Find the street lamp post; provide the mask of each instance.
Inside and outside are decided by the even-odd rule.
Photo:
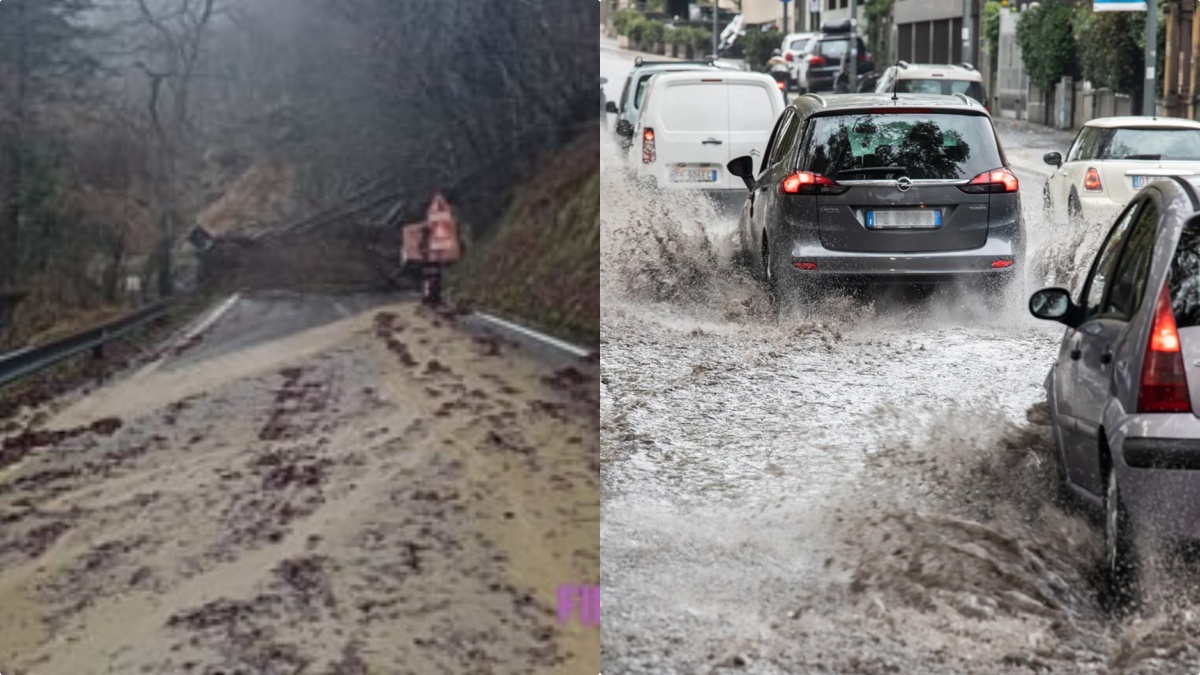
[[[1157,53],[1157,0],[1147,0],[1147,14],[1145,32],[1145,78],[1143,90],[1143,116],[1155,116],[1156,110],[1155,92]]]
[[[718,0],[713,0],[713,6],[712,10],[713,14],[713,27],[712,31],[713,43],[713,48],[712,53],[714,59],[717,58],[718,46]]]
[[[847,92],[853,92],[857,91],[857,71],[858,49],[857,10],[858,0],[851,0],[850,4],[851,14],[850,22],[851,26],[849,57],[850,61],[849,66],[849,81],[847,84]]]

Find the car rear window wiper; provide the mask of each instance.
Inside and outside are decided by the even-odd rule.
[[[866,173],[870,174],[879,173],[898,173],[907,174],[907,167],[891,166],[881,166],[877,167],[865,167],[851,168],[838,171],[834,178],[842,177],[845,174]]]
[[[1131,154],[1133,155],[1128,155],[1120,159],[1133,160],[1160,160],[1163,156],[1160,154]]]

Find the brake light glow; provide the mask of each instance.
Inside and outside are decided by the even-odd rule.
[[[786,53],[784,57],[786,61],[791,62],[794,60],[793,54],[790,51]]]
[[[812,66],[823,66],[827,65],[827,60],[823,56],[817,55],[811,55],[808,57],[809,65]]]
[[[804,261],[798,261],[793,263],[793,267],[798,270],[810,271],[814,271],[818,269],[818,267],[816,263]]]
[[[643,133],[642,161],[647,164],[655,162],[656,158],[655,141],[655,135],[653,129],[647,127]]]
[[[1098,172],[1095,168],[1089,167],[1086,172],[1084,180],[1084,188],[1088,191],[1102,191],[1102,186]]]
[[[1011,267],[1014,263],[1014,261],[1010,259],[998,259],[992,262],[991,268],[996,269],[1003,269]]]
[[[979,174],[967,184],[958,186],[965,192],[979,194],[986,193],[1015,193],[1019,191],[1019,182],[1016,176],[1007,169],[1001,168]]]
[[[1165,283],[1158,298],[1154,313],[1154,320],[1147,346],[1141,376],[1138,404],[1138,413],[1173,412],[1187,412],[1191,410],[1191,406],[1179,336],[1168,290]]]
[[[803,188],[812,188],[820,186],[829,187],[833,187],[838,185],[834,181],[822,175],[809,172],[798,172],[792,174],[784,179],[781,184],[781,191],[786,194],[801,194]]]
[[[785,88],[786,84],[782,81],[777,81],[777,86],[781,91],[786,89]]]

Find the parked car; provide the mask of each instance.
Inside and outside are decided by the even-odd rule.
[[[892,93],[950,94],[962,93],[978,101],[987,109],[988,103],[981,73],[970,64],[947,65],[929,64],[911,64],[900,60],[896,65],[887,68],[879,79],[875,91],[881,93]]]
[[[765,285],[776,306],[790,297],[802,298],[804,289],[836,282],[926,284],[947,281],[975,283],[998,299],[1009,285],[1019,283],[1025,251],[1025,235],[1018,181],[1011,171],[987,110],[966,95],[888,95],[869,93],[828,97],[812,94],[797,97],[777,121],[760,164],[744,153],[728,163],[729,174],[740,177],[750,192],[738,225],[742,256]]]
[[[707,71],[659,73],[650,80],[637,123],[636,136],[641,145],[640,156],[633,160],[638,180],[660,189],[702,191],[724,203],[739,203],[745,199],[739,180],[727,173],[725,165],[732,157],[744,155],[758,158],[763,155],[771,129],[784,107],[783,96],[770,76],[760,73],[725,70],[718,72]]]
[[[1043,194],[1045,205],[1051,212],[1075,219],[1114,212],[1129,201],[1136,192],[1156,177],[1169,176],[1188,176],[1200,173],[1200,122],[1185,119],[1162,117],[1139,117],[1098,118],[1086,123],[1077,135],[1065,159],[1057,152],[1046,153],[1043,160],[1056,169],[1046,182]]]
[[[1035,292],[1028,303],[1033,316],[1066,324],[1059,354],[1045,381],[1061,481],[1086,503],[1103,512],[1106,566],[1115,599],[1127,602],[1137,597],[1139,549],[1134,543],[1136,531],[1154,532],[1167,540],[1195,541],[1200,538],[1200,347],[1200,178],[1174,176],[1156,179],[1138,193],[1117,218],[1098,251],[1077,300],[1067,289],[1051,288]]]
[[[618,102],[607,102],[607,112],[617,115],[614,127],[614,134],[619,146],[628,150],[632,142],[634,125],[636,124],[646,85],[652,76],[661,72],[693,71],[704,70],[719,70],[711,61],[645,61],[638,56],[635,60],[635,66],[627,78]]]
[[[781,44],[780,52],[788,67],[790,74],[789,91],[797,88],[799,64],[800,59],[805,53],[808,44],[821,34],[814,32],[794,33],[786,35]]]
[[[804,52],[799,59],[796,71],[797,85],[801,93],[818,93],[834,91],[838,74],[842,71],[843,60],[850,54],[851,39],[856,40],[857,58],[857,72],[860,83],[874,75],[874,59],[860,36],[852,35],[849,21],[839,23],[830,23],[823,27],[823,32],[808,42]]]

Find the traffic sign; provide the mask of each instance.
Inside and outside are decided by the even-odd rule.
[[[1147,2],[1144,0],[1094,0],[1094,11],[1147,11]]]

